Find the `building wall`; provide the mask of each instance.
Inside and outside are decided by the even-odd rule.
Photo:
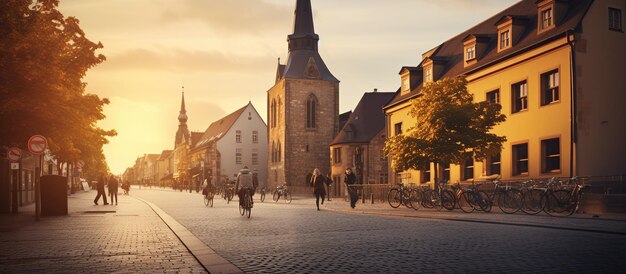
[[[225,135],[221,139],[217,141],[217,148],[221,155],[221,174],[228,176],[229,179],[234,179],[234,175],[238,173],[245,165],[252,171],[256,169],[261,183],[266,182],[267,174],[267,127],[257,111],[250,105],[249,105]],[[242,158],[241,164],[236,163],[236,150],[241,148]],[[256,130],[258,133],[258,143],[252,143],[252,132]],[[258,158],[258,164],[252,164],[252,151],[256,151]],[[241,143],[236,143],[236,131],[241,129]]]
[[[280,100],[282,104],[279,109],[279,120],[276,128],[269,128],[269,140],[270,154],[272,141],[282,144],[282,155],[280,163],[270,163],[269,172],[269,181],[271,187],[279,184],[286,183],[291,186],[303,187],[307,185],[306,174],[317,168],[321,170],[329,170],[329,161],[328,148],[337,130],[338,122],[338,101],[339,83],[316,80],[286,79],[278,82],[268,93],[268,107],[273,99]],[[316,129],[306,129],[306,104],[310,95],[314,95],[317,99],[316,112]]]
[[[387,136],[395,136],[395,125],[402,122],[402,131],[406,133],[409,128],[416,126],[416,119],[410,116],[411,102],[407,101],[385,110],[387,118],[386,119],[386,126]],[[421,178],[421,172],[417,170],[409,170],[397,173],[393,170],[391,161],[388,162],[389,167],[388,176],[388,182],[393,184],[402,183],[407,184],[420,182]]]
[[[272,145],[280,143],[281,145],[281,154],[284,153],[285,135],[286,130],[285,123],[285,80],[283,79],[276,83],[277,84],[268,91],[267,102],[268,116],[267,114],[268,128],[268,151],[267,155],[268,163],[267,180],[269,188],[273,188],[286,182],[285,177],[285,166],[284,157],[281,155],[281,161],[279,162],[272,162]],[[275,101],[277,105],[276,124],[272,126],[271,115],[271,107],[272,101]]]
[[[388,183],[388,170],[387,168],[388,162],[382,151],[383,150],[386,138],[386,132],[384,128],[373,138],[367,146],[365,153],[366,165],[366,174],[367,180],[365,180],[365,183],[372,183],[377,184]],[[380,179],[383,175],[386,179]]]
[[[623,66],[626,61],[626,39],[624,18],[626,14],[626,1],[620,0],[595,1],[582,22],[583,33],[575,37],[575,48],[577,112],[577,127],[578,131],[577,158],[578,169],[576,173],[580,176],[601,176],[626,174],[626,143],[623,138],[626,134],[626,109],[623,104],[626,100],[626,79]],[[622,13],[622,32],[608,29],[608,7],[620,9]]]

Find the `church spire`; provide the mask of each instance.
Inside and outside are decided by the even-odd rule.
[[[293,34],[288,36],[289,51],[300,50],[312,50],[317,51],[318,47],[319,36],[314,31],[314,27],[311,4],[310,0],[297,0],[296,5],[294,23]]]
[[[184,87],[181,88],[183,89],[182,94],[181,107],[178,118],[179,122],[178,131],[177,129],[175,141],[175,146],[184,142],[188,142],[190,134],[187,125],[188,116],[187,116],[186,112],[184,96]]]
[[[181,124],[186,123],[186,122],[188,118],[186,114],[185,102],[184,97],[184,87],[182,87],[183,89],[182,94],[181,109],[179,114],[178,119]]]

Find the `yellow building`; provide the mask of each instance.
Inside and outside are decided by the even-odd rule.
[[[507,120],[493,130],[495,134],[507,136],[501,153],[483,162],[475,162],[470,156],[464,164],[441,165],[437,172],[443,180],[461,181],[499,173],[503,179],[522,179],[531,177],[602,176],[626,174],[626,144],[623,140],[626,133],[626,109],[622,105],[626,100],[626,78],[621,67],[626,61],[626,37],[623,30],[624,1],[616,0],[592,1],[525,0],[516,4],[423,54],[421,63],[415,67],[403,67],[400,73],[401,85],[394,98],[385,106],[387,133],[393,136],[415,126],[415,119],[409,116],[410,100],[419,95],[423,83],[465,74],[469,88],[476,101],[488,100],[501,105]],[[407,171],[390,177],[390,182],[433,182],[435,169],[431,168]]]

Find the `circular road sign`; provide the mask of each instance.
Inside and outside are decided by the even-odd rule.
[[[48,146],[48,144],[47,140],[44,136],[40,135],[34,135],[29,138],[28,143],[28,148],[31,153],[36,154],[38,155],[43,153]]]
[[[19,161],[21,157],[21,151],[19,148],[15,147],[12,147],[8,149],[7,154],[7,158],[11,161],[16,162],[14,161]]]

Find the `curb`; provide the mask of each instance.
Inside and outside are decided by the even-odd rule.
[[[212,249],[194,235],[182,225],[156,205],[138,197],[132,197],[147,204],[164,222],[172,231],[181,242],[204,268],[207,272],[215,274],[220,273],[244,273],[243,271],[229,261],[218,254]]]

